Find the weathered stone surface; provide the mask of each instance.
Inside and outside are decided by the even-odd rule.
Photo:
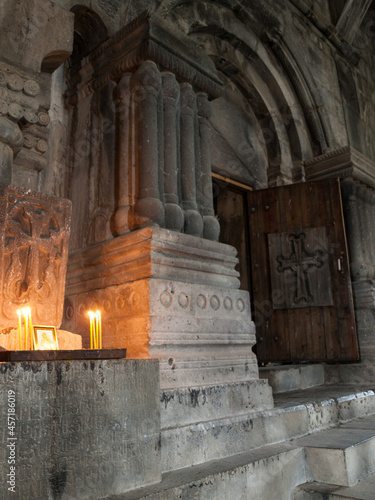
[[[68,200],[52,197],[12,186],[0,187],[0,292],[1,300],[0,327],[17,326],[17,309],[27,306],[31,308],[34,324],[45,324],[59,326],[62,318],[64,290],[70,226],[71,204]]]
[[[14,436],[10,436],[7,421],[7,413],[3,413],[3,431],[1,435],[0,463],[1,497],[5,499],[46,498],[78,499],[102,498],[161,481],[160,458],[160,426],[158,368],[157,361],[128,360],[106,361],[35,362],[0,363],[1,408],[7,409],[10,395],[15,398],[15,424]],[[7,481],[10,452],[9,443],[15,443],[16,493],[9,492]]]
[[[272,389],[274,394],[307,388],[317,386],[324,384],[324,366],[319,364],[311,364],[313,365],[285,366],[279,366],[261,367],[259,370],[260,377],[267,379]]]
[[[146,278],[153,278],[193,283],[201,283],[210,286],[226,287],[235,289],[239,287],[238,272],[234,269],[237,263],[236,250],[230,246],[159,228],[145,228],[122,236],[110,241],[71,254],[69,258],[69,266],[67,274],[67,296],[90,291],[114,285]]]
[[[26,0],[16,5],[12,0],[4,0],[1,5],[0,28],[0,54],[8,60],[34,71],[40,71],[45,58],[50,58],[50,73],[67,59],[72,51],[73,39],[73,14],[66,9],[48,0]]]

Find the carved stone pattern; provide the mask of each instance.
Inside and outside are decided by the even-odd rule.
[[[131,23],[110,39],[105,42],[92,53],[89,64],[77,75],[70,80],[67,95],[69,104],[73,105],[110,81],[119,79],[125,72],[134,71],[141,61],[150,60],[161,66],[165,70],[170,71],[178,75],[181,80],[191,82],[195,87],[212,96],[217,97],[222,94],[222,88],[220,80],[194,65],[193,61],[182,59],[172,51],[162,46],[157,39],[153,39],[152,36],[129,52],[129,46],[125,52],[122,47],[127,45],[127,37],[132,35],[132,31],[137,29],[141,24],[149,22],[147,14]],[[81,74],[86,75],[82,81]],[[118,57],[113,56],[118,53]]]
[[[160,302],[161,302],[163,306],[167,308],[171,306],[172,302],[172,296],[167,290],[163,291],[160,297]]]
[[[178,300],[180,306],[185,309],[189,306],[190,301],[188,296],[186,293],[182,292],[183,293],[180,293]]]
[[[213,295],[210,300],[210,304],[212,309],[217,310],[220,308],[220,300],[218,296],[214,295]]]
[[[24,190],[8,187],[2,197],[2,204],[6,206],[4,212],[0,217],[0,222],[4,237],[0,248],[1,268],[0,281],[1,302],[0,323],[15,322],[15,310],[26,304],[31,307],[34,321],[58,325],[61,320],[63,308],[63,302],[70,222],[70,204],[66,200],[56,199],[43,195],[33,195]]]
[[[207,307],[207,301],[206,297],[202,294],[199,294],[197,298],[197,304],[199,308],[203,310],[204,309]]]
[[[245,305],[242,299],[237,299],[236,304],[236,308],[237,306],[238,311],[243,312],[245,308]]]

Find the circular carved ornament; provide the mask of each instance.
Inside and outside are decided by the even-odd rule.
[[[38,113],[38,118],[39,124],[43,126],[47,126],[50,122],[50,118],[48,114],[43,112],[39,112],[41,113]]]
[[[22,107],[15,103],[11,103],[9,106],[8,111],[8,113],[10,117],[18,120],[23,116],[24,112],[22,108]]]
[[[39,139],[37,143],[35,148],[38,152],[42,153],[42,154],[46,152],[48,148],[48,145],[46,141],[42,139]]]
[[[24,85],[23,88],[24,93],[29,96],[33,97],[37,96],[40,92],[40,87],[38,83],[36,81],[32,80],[27,80]]]
[[[189,298],[187,294],[183,292],[181,292],[179,296],[178,301],[180,306],[185,309],[188,307],[189,303]]]
[[[108,313],[111,310],[112,306],[112,305],[109,299],[105,299],[103,302],[103,310]]]
[[[139,305],[141,301],[141,297],[139,293],[140,292],[132,292],[130,296],[130,302],[133,306],[137,306]]]
[[[85,314],[86,308],[85,304],[83,303],[81,303],[78,308],[78,311],[81,316],[83,316]]]
[[[170,307],[172,303],[172,295],[166,290],[162,292],[160,296],[160,301],[162,305],[166,308]]]
[[[210,300],[210,304],[212,309],[214,310],[218,310],[220,307],[220,300],[217,295],[213,295]]]
[[[199,294],[197,298],[197,304],[199,308],[203,310],[204,309],[207,307],[207,301],[206,297],[202,294]]]
[[[226,297],[224,300],[224,308],[229,311],[231,311],[233,307],[232,299],[230,297]]]
[[[238,299],[236,302],[237,309],[241,312],[243,312],[245,308],[245,305],[242,299]]]
[[[24,113],[24,117],[27,122],[33,124],[38,122],[38,116],[34,113],[31,111],[27,111]]]
[[[24,84],[22,79],[16,75],[11,75],[8,80],[7,86],[8,84],[8,86],[12,91],[19,92],[23,89]]]
[[[2,71],[0,71],[0,84],[2,84],[2,85],[6,84],[7,80],[7,78],[6,74]]]
[[[74,309],[72,305],[68,305],[66,308],[65,313],[66,318],[69,320],[71,320],[73,317],[74,313]]]
[[[25,134],[23,143],[24,147],[28,149],[32,149],[34,146],[36,141],[35,140],[34,136],[30,134]]]
[[[125,308],[126,304],[126,298],[122,295],[120,295],[117,299],[116,303],[116,307],[121,310]]]

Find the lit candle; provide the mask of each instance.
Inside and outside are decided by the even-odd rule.
[[[32,323],[31,315],[31,311],[29,308],[29,326],[30,334],[31,346],[31,350],[35,350],[36,349],[36,345],[35,341],[33,328]]]
[[[19,350],[22,350],[22,333],[21,316],[21,310],[17,310],[18,320],[19,339]]]
[[[98,342],[98,348],[101,349],[102,349],[102,336],[101,317],[101,313],[98,309],[96,312],[97,323],[97,327],[98,331],[97,330]]]
[[[31,313],[30,308],[24,308],[23,307],[22,312],[24,316],[24,320],[25,338],[25,350],[27,350],[28,340],[29,321],[29,314],[31,317]]]
[[[91,311],[88,312],[88,313],[90,320],[90,347],[92,350],[93,346],[94,326],[94,313]]]

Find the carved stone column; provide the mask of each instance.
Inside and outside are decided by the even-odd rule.
[[[169,388],[224,384],[227,404],[222,411],[225,415],[232,414],[229,401],[236,390],[232,383],[248,388],[253,407],[272,407],[272,396],[268,384],[260,381],[256,357],[252,350],[255,340],[255,328],[251,319],[249,293],[239,289],[236,249],[216,242],[220,229],[214,215],[211,188],[209,129],[210,100],[221,95],[221,84],[212,61],[182,34],[171,33],[160,17],[145,13],[90,53],[90,62],[74,77],[75,86],[68,89],[68,104],[76,106],[86,114],[86,123],[90,124],[90,107],[101,89],[109,82],[116,82],[117,116],[116,128],[117,158],[114,180],[118,180],[118,190],[107,195],[116,197],[115,238],[77,249],[71,253],[67,281],[64,327],[82,334],[84,345],[89,343],[87,309],[102,309],[103,347],[127,347],[129,357],[160,359],[161,388]],[[90,210],[89,202],[82,202],[80,191],[76,200],[81,212]],[[99,106],[102,110],[110,107],[110,102],[103,101]],[[81,171],[79,163],[72,168]]]
[[[135,154],[138,170],[139,198],[135,205],[135,215],[138,219],[141,226],[156,224],[160,226],[164,226],[164,207],[160,197],[159,189],[158,166],[158,98],[161,85],[161,76],[155,63],[150,61],[143,62],[131,78],[131,87],[134,93],[135,109],[135,125],[137,141]]]
[[[130,197],[131,189],[130,184],[132,175],[131,160],[131,147],[130,138],[131,134],[130,125],[130,83],[131,73],[125,73],[119,82],[115,90],[117,126],[117,157],[116,157],[118,180],[118,207],[115,214],[115,225],[117,234],[124,234],[130,230],[129,213],[131,209],[131,201]]]
[[[203,236],[203,220],[201,215],[198,210],[196,187],[196,161],[195,134],[196,96],[190,84],[184,83],[181,87],[181,172],[182,202],[185,219],[185,233],[201,237]]]
[[[199,122],[200,154],[201,158],[202,177],[202,207],[204,228],[203,233],[203,237],[214,241],[218,239],[220,232],[220,226],[218,220],[214,217],[213,198],[212,188],[211,167],[211,162],[209,138],[209,119],[212,113],[207,94],[199,93],[197,98]]]
[[[163,88],[164,120],[164,140],[165,182],[165,191],[164,195],[165,205],[165,228],[181,232],[184,224],[184,214],[179,204],[178,189],[178,176],[179,172],[178,157],[178,124],[177,117],[180,91],[179,86],[173,73],[166,72],[162,74]]]

